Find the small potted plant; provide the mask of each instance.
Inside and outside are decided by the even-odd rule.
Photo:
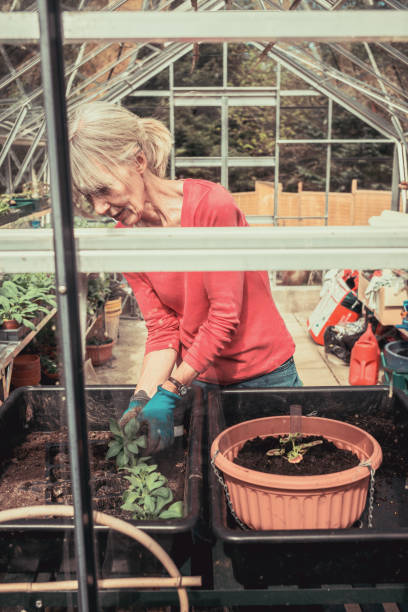
[[[60,375],[59,369],[59,365],[56,358],[52,356],[44,354],[45,355],[40,355],[41,369],[44,376],[47,382],[49,381],[53,383],[59,381]]]
[[[103,365],[112,359],[112,354],[114,343],[113,339],[107,335],[103,328],[94,328],[88,336],[86,342],[86,354],[87,358],[90,358],[93,366],[98,366]]]
[[[55,307],[56,303],[55,296],[51,293],[49,287],[44,287],[34,281],[30,280],[31,275],[16,275],[4,278],[0,289],[0,319],[3,329],[16,329],[23,325],[30,329],[34,329],[35,325],[34,321],[39,314],[49,312],[49,307]]]
[[[0,288],[0,318],[3,329],[15,329],[23,325],[30,329],[36,328],[33,320],[39,312],[49,312],[44,306],[35,303],[35,297],[39,297],[41,293],[32,291],[26,293],[15,283],[9,280],[5,280]]]

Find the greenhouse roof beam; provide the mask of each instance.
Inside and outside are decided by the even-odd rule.
[[[24,88],[23,84],[20,78],[18,77],[6,50],[5,51],[4,45],[0,45],[0,51],[9,72],[17,86],[18,90],[19,90],[21,95],[25,98],[26,96],[26,92]]]
[[[214,11],[184,12],[181,20],[179,12],[125,11],[110,13],[107,20],[105,11],[63,12],[64,43],[80,43],[88,40],[112,42],[167,42],[216,42],[283,41],[291,43],[313,41],[317,42],[362,41],[381,42],[406,40],[408,28],[408,12],[404,10],[380,10],[360,11],[352,11],[352,20],[349,11],[316,11],[307,13],[310,19],[305,19],[304,11]],[[12,13],[0,12],[1,43],[16,44],[38,42],[40,34],[37,15],[33,13],[19,12]]]
[[[403,3],[398,0],[384,0],[385,4],[389,6],[394,9],[401,10],[406,10],[407,7]]]
[[[149,64],[140,71],[140,69],[135,70],[135,74],[130,74],[125,82],[119,83],[118,89],[110,91],[107,99],[114,102],[118,102],[124,97],[128,95],[135,89],[172,64],[178,59],[185,55],[193,46],[189,43],[171,45],[158,56],[154,57]]]
[[[392,107],[389,94],[381,77],[382,76],[375,59],[371,49],[368,43],[364,43],[365,48],[368,56],[379,81],[379,84],[383,93],[385,100],[390,103],[391,120],[399,136],[400,141],[406,146],[407,145],[405,137],[402,126]],[[403,195],[404,203],[406,200],[406,193],[404,190]]]
[[[38,146],[39,141],[43,137],[45,130],[45,121],[43,121],[38,130],[38,131],[29,148],[18,172],[18,173],[13,182],[13,189],[14,191],[21,181],[24,173],[28,166]]]
[[[397,59],[406,65],[408,65],[408,56],[407,56],[397,49],[396,49],[389,44],[385,43],[377,43],[379,47],[386,51],[392,56],[396,59]]]
[[[322,82],[321,78],[310,70],[306,68],[293,57],[284,50],[275,46],[267,52],[273,57],[279,59],[284,66],[292,72],[310,84],[321,93],[327,96],[353,114],[387,137],[394,141],[398,141],[398,135],[391,122],[388,121],[364,106],[351,96],[347,95],[327,81]],[[255,43],[258,48],[263,49],[262,45]]]
[[[40,56],[38,53],[35,57],[31,58],[18,69],[16,69],[9,75],[0,80],[0,89],[9,84],[16,78],[21,76],[26,72],[35,66],[40,63]],[[111,45],[103,45],[94,50],[84,58],[79,65],[81,65]],[[128,0],[118,0],[105,8],[105,12],[112,11],[123,5]],[[71,67],[67,69],[66,74],[72,74],[77,68],[76,61]],[[85,2],[81,1],[78,10],[82,10],[83,3]]]
[[[369,74],[376,77],[381,85],[381,83],[392,89],[396,93],[401,96],[408,98],[408,92],[406,92],[401,88],[397,86],[391,81],[384,76],[378,69],[369,66],[352,53],[345,49],[340,44],[334,43],[329,46],[338,53],[342,55],[361,68]]]
[[[11,130],[6,140],[3,148],[0,153],[0,168],[7,155],[18,131],[20,126],[22,123],[28,110],[27,106],[23,106],[16,120],[14,125]]]
[[[321,72],[320,78],[324,81],[328,78],[339,81],[350,87],[367,98],[373,99],[380,106],[389,113],[391,107],[393,113],[400,111],[403,118],[405,118],[408,111],[408,104],[398,99],[391,100],[388,95],[386,102],[383,92],[373,86],[366,83],[363,85],[361,80],[337,69],[321,61],[316,62],[317,59],[303,49],[295,46],[293,50],[285,49],[287,55],[294,57],[297,61],[310,67],[314,70]]]

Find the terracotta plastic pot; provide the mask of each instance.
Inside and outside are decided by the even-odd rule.
[[[36,385],[40,384],[41,378],[41,364],[39,355],[27,354],[19,355],[14,359],[11,379],[11,383],[15,388],[28,385]]]
[[[12,319],[3,319],[2,323],[1,328],[6,329],[18,329],[18,328],[20,325],[16,320]]]
[[[60,377],[60,375],[58,371],[56,372],[50,372],[46,370],[43,370],[43,373],[47,379],[54,381],[58,381]]]
[[[287,530],[348,528],[361,516],[365,506],[370,476],[369,467],[359,466],[331,474],[312,476],[289,476],[270,474],[247,469],[232,462],[245,442],[256,437],[279,436],[288,434],[290,430],[290,416],[277,416],[257,419],[240,423],[221,432],[212,443],[211,454],[216,466],[223,474],[235,512],[240,519],[251,528],[261,530]],[[354,452],[362,462],[369,461],[374,470],[378,469],[382,461],[382,452],[379,444],[372,436],[363,430],[352,425],[336,420],[317,417],[302,417],[302,434],[322,436],[340,448]]]
[[[93,365],[97,366],[105,364],[108,360],[112,358],[112,351],[114,342],[110,342],[112,343],[97,345],[87,345],[86,348],[87,353],[87,357],[91,359]]]

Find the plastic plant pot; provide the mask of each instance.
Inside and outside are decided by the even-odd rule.
[[[18,322],[14,319],[3,319],[1,326],[1,329],[6,330],[15,330],[19,328],[20,326]]]
[[[87,344],[86,349],[88,358],[90,358],[94,366],[99,366],[104,364],[112,358],[112,352],[114,343],[113,341],[105,344],[93,345]]]
[[[30,385],[36,385],[40,384],[41,378],[41,369],[40,356],[31,354],[23,354],[15,357],[13,364],[12,376],[11,377],[11,382],[14,388]]]
[[[402,373],[408,373],[408,341],[394,341],[386,344],[384,348],[384,356],[386,361],[386,365],[391,369],[397,372]]]

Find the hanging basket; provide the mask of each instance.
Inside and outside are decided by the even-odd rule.
[[[357,455],[361,462],[367,462],[370,467],[360,465],[340,472],[314,476],[287,476],[255,471],[235,464],[233,460],[246,441],[258,437],[287,435],[290,430],[290,416],[276,416],[242,422],[221,432],[212,443],[211,454],[215,465],[223,474],[234,511],[240,520],[253,529],[266,530],[333,529],[350,527],[361,515],[365,507],[371,470],[378,468],[382,460],[381,447],[373,437],[362,429],[337,420],[315,417],[302,417],[302,435],[321,436],[332,442],[339,448],[351,451]]]

